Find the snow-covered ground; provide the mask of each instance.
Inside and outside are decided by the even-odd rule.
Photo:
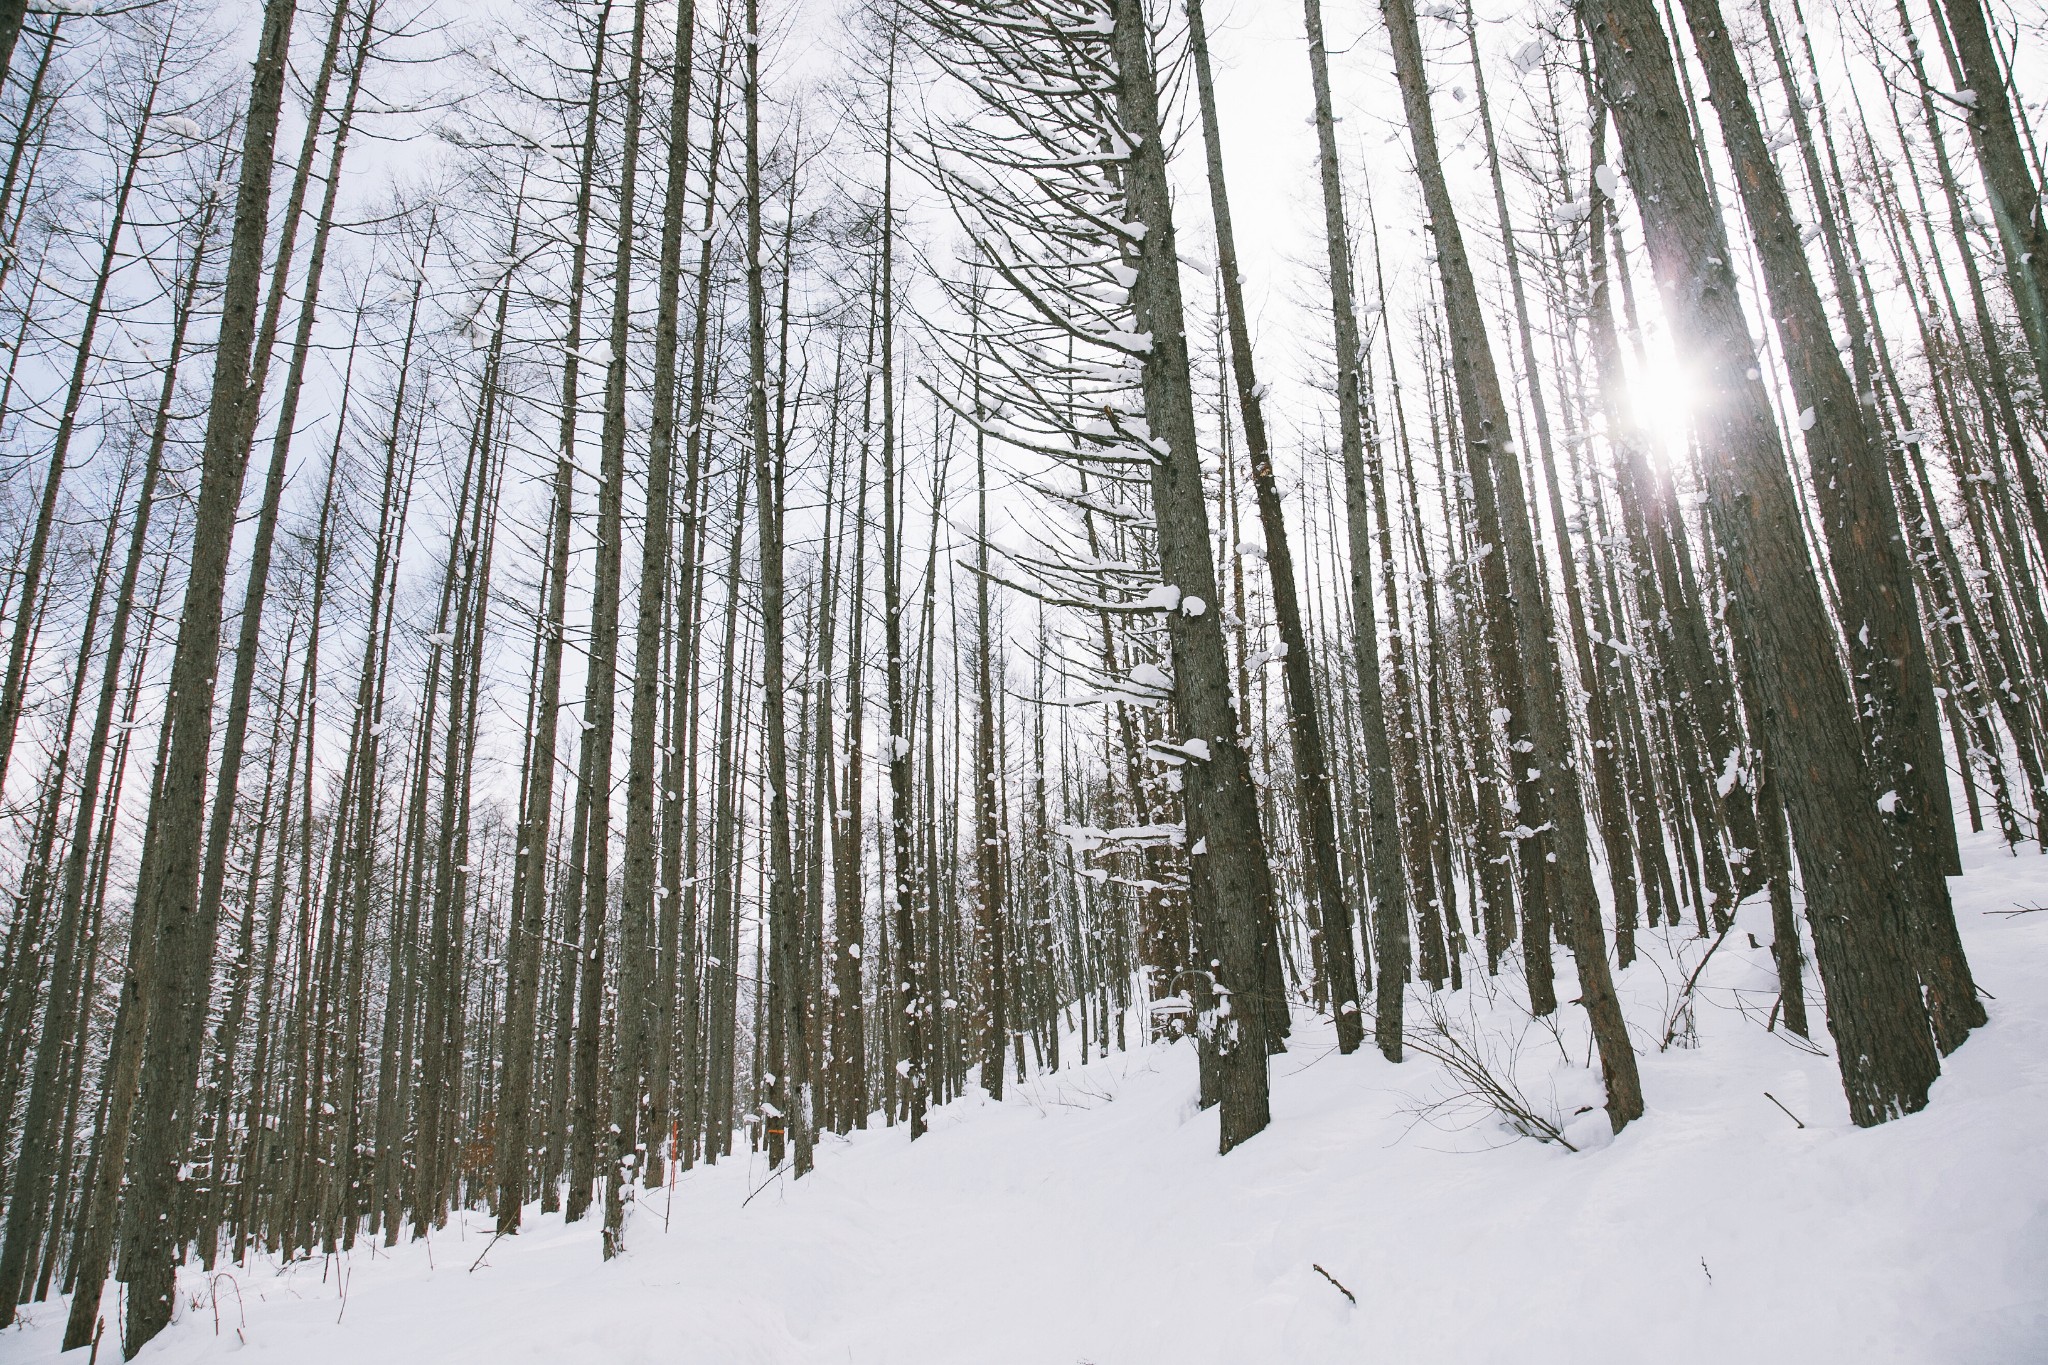
[[[1216,1156],[1216,1118],[1194,1109],[1194,1059],[1186,1046],[1140,1050],[1029,1083],[998,1107],[975,1095],[940,1111],[915,1149],[901,1128],[827,1141],[812,1177],[773,1182],[757,1157],[692,1171],[633,1213],[626,1259],[600,1264],[597,1227],[529,1214],[528,1231],[489,1249],[488,1217],[475,1214],[423,1244],[185,1281],[178,1322],[141,1356],[156,1365],[238,1358],[316,1365],[589,1362],[891,1362],[1140,1365],[1151,1362],[1573,1362],[2043,1362],[2048,1351],[2048,914],[1995,913],[2048,902],[2048,860],[1975,840],[1957,891],[1959,918],[1993,1021],[1948,1062],[1927,1112],[1868,1132],[1851,1128],[1832,1062],[1765,1028],[1772,997],[1767,953],[1750,947],[1746,918],[1701,975],[1694,1046],[1656,1047],[1703,945],[1688,936],[1657,945],[1622,980],[1639,1038],[1648,1115],[1615,1141],[1579,1151],[1519,1138],[1457,1099],[1443,1067],[1418,1055],[1397,1068],[1370,1052],[1338,1057],[1327,1029],[1305,1020],[1274,1068],[1274,1125],[1227,1159]],[[1493,1000],[1456,998],[1451,1020],[1521,1037],[1513,1065],[1529,1098],[1562,1121],[1593,1098],[1576,1017],[1557,1036],[1514,1013],[1506,979]],[[25,1310],[26,1328],[0,1335],[0,1363],[55,1360],[64,1307],[54,1302]],[[1566,1130],[1579,1140],[1600,1129],[1588,1114]]]

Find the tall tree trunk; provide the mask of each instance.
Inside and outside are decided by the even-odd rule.
[[[69,960],[79,952],[95,843],[93,837],[117,701],[121,694],[128,635],[136,605],[136,586],[147,550],[178,376],[216,216],[211,201],[202,209],[176,299],[169,348],[104,656],[101,685],[79,787],[73,831],[64,853],[51,981],[64,982]],[[23,1136],[7,1218],[4,1249],[0,1249],[0,1325],[11,1321],[30,1256],[26,1223],[27,1207],[46,1175],[51,1142],[38,1117],[53,1108],[57,1058],[46,1061],[39,1051],[23,1124]],[[42,1030],[42,1051],[55,1053],[53,1044],[71,1039],[95,979],[90,970],[82,976],[77,1000],[52,995]],[[83,1052],[84,1032],[77,1028],[74,1050]]]
[[[1302,620],[1294,567],[1254,363],[1225,174],[1201,0],[1189,0],[1187,16],[1200,105],[1211,204],[1230,345],[1231,372],[1271,577],[1274,615],[1280,638],[1296,784],[1296,813],[1336,1027],[1339,1049],[1348,1055],[1364,1037],[1358,997],[1360,972],[1353,953],[1350,909],[1343,899],[1326,743],[1314,693],[1313,659]],[[1406,960],[1406,908],[1401,896],[1391,893],[1375,868],[1381,960]],[[1379,1040],[1398,1059],[1400,1019],[1399,987],[1405,976],[1397,967],[1393,996],[1381,1002],[1381,1011],[1391,1010],[1390,1032]],[[1240,705],[1251,703],[1241,686]],[[1367,719],[1368,753],[1373,739]],[[1359,639],[1371,639],[1369,627]]]
[[[1675,332],[1694,347],[1705,391],[1697,409],[1708,510],[1716,534],[1743,683],[1758,690],[1808,899],[1808,908],[1852,1120],[1866,1126],[1923,1107],[1939,1066],[1912,965],[1910,923],[1870,786],[1846,676],[1833,650],[1814,647],[1832,635],[1734,276],[1726,234],[1708,193],[1679,92],[1669,43],[1650,0],[1582,0],[1577,13],[1594,46],[1603,93],[1616,117],[1627,176],[1644,217],[1652,263]]]
[[[1602,844],[1617,926],[1638,916],[1638,897],[1625,796],[1615,757],[1616,746],[1602,674],[1596,666],[1577,558],[1574,554],[1556,461],[1549,403],[1545,400],[1522,267],[1506,195],[1472,4],[1466,0],[1463,19],[1496,215],[1515,314],[1516,334],[1530,392],[1530,404],[1567,611],[1566,623],[1585,700],[1585,720]]]
[[[611,779],[615,730],[617,654],[624,527],[625,390],[627,375],[639,122],[647,0],[634,0],[626,79],[628,116],[619,180],[620,194],[600,457],[596,552],[583,716],[583,759],[575,840],[581,850],[570,876],[580,881],[581,941],[570,1121],[572,1139],[567,1217],[573,1222],[587,1211],[597,1173],[605,970],[605,929],[610,892]],[[615,1232],[607,1193],[605,1255],[609,1257]]]
[[[566,585],[579,397],[579,374],[600,111],[612,0],[605,0],[598,12],[592,47],[592,63],[584,113],[561,377],[560,421],[553,516],[556,529],[553,572],[557,583]],[[563,949],[560,987],[557,992],[551,1088],[542,1181],[542,1210],[550,1213],[556,1209],[568,1135],[576,989],[581,961],[582,878],[588,817],[589,741],[587,729],[579,743],[576,808],[573,816],[561,914]],[[544,904],[532,913],[545,923],[545,893],[551,884],[544,861],[548,845],[544,823],[529,839],[530,874]],[[565,617],[554,617],[553,635],[560,637],[566,629]],[[577,1218],[587,1206],[588,1188],[576,1204]]]
[[[986,436],[978,427],[975,433],[976,513],[976,619],[975,652],[976,721],[974,791],[976,852],[976,909],[984,966],[982,988],[988,1028],[980,1056],[982,1087],[994,1101],[1003,1099],[1005,1056],[1010,1031],[1008,947],[1004,920],[1006,893],[1003,850],[997,811],[1001,780],[997,762],[997,726],[989,583]],[[977,413],[981,406],[979,338],[980,317],[978,307],[973,317],[975,367],[971,398]]]
[[[846,689],[846,752],[844,778],[833,822],[834,903],[831,1040],[831,1106],[837,1132],[866,1126],[870,1108],[867,1084],[867,1035],[863,991],[865,884],[862,875],[865,785],[864,776],[867,580],[870,419],[873,377],[863,382],[858,484],[852,526],[854,558],[848,587],[850,632]],[[874,326],[871,319],[863,371],[872,377]]]
[[[1350,257],[1350,239],[1337,151],[1321,0],[1304,0],[1323,206],[1324,234],[1335,330],[1340,450],[1343,467],[1353,653],[1364,751],[1366,865],[1375,907],[1379,974],[1374,1040],[1387,1058],[1402,1058],[1403,994],[1411,973],[1407,894],[1382,683],[1371,565],[1372,538],[1365,462],[1363,358]],[[1276,614],[1281,589],[1275,589]]]
[[[1162,578],[1180,594],[1167,619],[1175,716],[1193,757],[1183,768],[1188,847],[1208,885],[1215,922],[1203,926],[1202,942],[1214,961],[1215,1016],[1205,1051],[1215,1072],[1220,1111],[1219,1150],[1226,1153],[1266,1128],[1270,1117],[1267,1066],[1269,1043],[1277,1040],[1268,1014],[1285,1010],[1264,967],[1272,945],[1274,898],[1256,798],[1229,689],[1230,665],[1219,614],[1208,609],[1219,602],[1206,497],[1202,485],[1177,251],[1150,32],[1142,0],[1113,0],[1113,46],[1118,114],[1132,149],[1124,189],[1132,220],[1144,229],[1123,251],[1137,274],[1130,293],[1136,329],[1152,338],[1141,367],[1144,410],[1155,444],[1150,483]]]
[[[743,468],[735,476],[735,503],[727,555],[721,673],[713,780],[715,795],[712,843],[712,908],[707,935],[706,1008],[703,1076],[706,1155],[711,1162],[731,1151],[734,1092],[735,1015],[738,985],[738,900],[739,858],[737,822],[741,759],[736,757],[740,680],[751,673],[751,660],[738,649],[742,588],[741,568],[749,490],[754,481]]]
[[[712,116],[707,145],[705,194],[697,271],[689,405],[684,450],[683,538],[680,559],[676,662],[671,708],[681,713],[672,723],[665,795],[671,804],[664,831],[671,897],[682,900],[675,934],[679,952],[691,960],[678,971],[679,990],[664,992],[663,1004],[680,1024],[669,1031],[680,1036],[676,1064],[680,1073],[681,1115],[672,1128],[681,1144],[679,1159],[687,1168],[694,1160],[702,1125],[703,1063],[701,1016],[707,965],[699,951],[701,793],[697,779],[702,719],[698,691],[703,669],[705,551],[709,544],[704,512],[709,502],[704,435],[712,279],[711,229],[717,210],[718,173],[722,156],[728,62],[722,53],[711,94]],[[668,1077],[657,1061],[655,1096],[659,1112],[671,1111],[663,1090]],[[674,794],[679,789],[688,794],[681,812],[675,811]]]
[[[2015,90],[2009,83],[1982,0],[1940,0],[1934,15],[1939,26],[1945,17],[1945,36],[1954,72],[1963,88],[1954,100],[1964,108],[2004,256],[2009,279],[2041,392],[2048,393],[2048,224],[2033,170],[2014,118]]]
[[[637,891],[657,929],[645,985],[644,1113],[635,1119],[637,1170],[650,1188],[659,1184],[666,1124],[679,920],[674,870],[657,865],[656,815],[664,844],[672,843],[680,810],[674,749],[679,737],[671,701],[667,759],[656,791],[656,732],[661,720],[661,654],[672,603],[677,609],[676,650],[686,651],[691,609],[670,595],[668,585],[676,581],[672,497],[676,431],[683,222],[686,205],[695,18],[695,0],[677,0],[676,50],[667,121],[668,147],[661,228],[647,496],[637,620],[633,707],[629,733],[625,903],[631,906]],[[693,521],[685,527],[679,597],[690,592]],[[686,689],[692,669],[680,651],[669,662],[670,689]],[[692,517],[698,473],[692,464],[687,471],[682,515]],[[622,982],[631,965],[621,960]]]
[[[228,843],[233,824],[270,571],[276,529],[317,316],[322,277],[341,181],[342,163],[375,32],[377,5],[373,0],[361,24],[343,105],[338,117],[324,175],[325,188],[301,292],[300,310],[257,518],[241,610],[234,671],[225,713],[200,886],[201,917],[217,922],[226,881]],[[243,411],[246,428],[254,425],[268,353],[266,342],[289,263],[288,255],[280,259],[271,302],[272,311],[251,362],[254,373]],[[347,3],[340,0],[336,14],[336,34]],[[331,41],[322,76],[333,64]],[[312,120],[318,124],[326,111],[316,106]]]
[[[895,952],[895,997],[888,1010],[898,1042],[894,1059],[908,1103],[908,1118],[912,1141],[924,1135],[930,1087],[926,1041],[929,1006],[919,952],[914,873],[911,724],[904,685],[901,588],[900,506],[895,382],[894,213],[894,114],[897,34],[892,33],[885,97],[879,293],[882,407],[882,571],[886,701],[889,721],[890,853],[887,879]]]
[[[1682,0],[1728,147],[1762,269],[1805,443],[1862,711],[1878,808],[1888,811],[1900,849],[1899,872],[1936,1043],[1952,1052],[1985,1017],[1957,931],[1944,874],[1944,840],[1935,824],[1953,819],[1946,802],[1933,793],[1946,779],[1933,682],[1881,431],[1860,401],[1836,344],[1803,248],[1802,235],[1716,0]]]
[[[603,1256],[608,1260],[623,1248],[625,1186],[638,1175],[636,1152],[642,1116],[652,970],[653,816],[652,757],[662,599],[669,535],[669,441],[659,441],[650,459],[646,513],[633,706],[629,714],[628,804],[610,1103],[611,1150],[607,1155]],[[610,786],[623,525],[630,299],[637,226],[637,179],[643,121],[646,0],[635,0],[628,64],[610,355],[602,437],[598,579],[591,662],[603,690],[598,706],[584,717],[596,721],[593,805],[586,915],[601,937],[603,908],[609,898],[609,819]],[[656,368],[673,370],[671,325],[668,364]]]
[[[537,625],[540,660],[532,706],[533,726],[528,737],[506,948],[506,995],[495,1133],[496,1213],[500,1235],[518,1232],[528,1179],[540,966],[546,941],[553,799],[559,755],[559,720],[573,495],[573,398],[563,425],[553,475],[543,574],[543,610]],[[576,359],[573,342],[564,353],[565,384],[573,387]],[[587,233],[589,181],[585,176],[578,219]],[[558,1172],[551,1165],[543,1171],[543,1185],[551,1192]]]
[[[129,1278],[127,1352],[139,1351],[169,1320],[175,1268],[171,1213],[183,1148],[179,1118],[194,1088],[214,948],[212,925],[203,922],[197,897],[216,666],[227,565],[246,462],[238,439],[265,243],[275,142],[295,0],[268,0],[247,110],[233,234],[225,280],[211,400],[203,441],[190,565],[170,683],[173,704],[164,782],[151,806],[129,966],[130,990],[138,997],[117,1036],[107,1073],[111,1096],[106,1152],[92,1199],[103,1229],[86,1249],[65,1339],[73,1347],[91,1339],[111,1243],[113,1210],[133,1117],[140,1136],[122,1203],[124,1266]]]
[[[788,783],[790,773],[785,714],[784,607],[781,474],[768,412],[767,323],[764,281],[759,93],[758,0],[747,0],[746,23],[749,36],[743,56],[744,144],[750,434],[754,472],[758,570],[762,628],[763,779],[766,786],[766,906],[772,962],[764,965],[772,985],[767,1006],[774,1016],[766,1021],[774,1075],[763,1114],[769,1165],[782,1164],[789,1126],[798,1121],[792,1076],[807,1073],[802,1057],[804,1031],[796,959],[800,902],[794,880]]]
[[[1636,1060],[1611,977],[1599,904],[1588,860],[1587,831],[1550,616],[1507,408],[1470,265],[1438,151],[1413,0],[1382,0],[1437,256],[1480,533],[1498,552],[1482,554],[1481,577],[1490,600],[1486,623],[1495,680],[1506,703],[1511,760],[1518,772],[1517,843],[1525,901],[1547,901],[1571,946],[1607,1089],[1607,1111],[1615,1132],[1643,1112]],[[1525,914],[1524,958],[1550,951],[1548,926]]]

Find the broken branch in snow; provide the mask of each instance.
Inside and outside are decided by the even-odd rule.
[[[1312,1263],[1312,1268],[1338,1290],[1354,1307],[1358,1303],[1354,1294],[1319,1264]]]
[[[1805,1129],[1806,1125],[1783,1104],[1767,1091],[1764,1091],[1765,1098],[1769,1100],[1792,1120],[1798,1128]]]

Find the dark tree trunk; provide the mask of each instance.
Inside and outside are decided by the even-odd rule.
[[[1798,508],[1735,280],[1726,235],[1707,190],[1677,84],[1670,46],[1650,0],[1582,0],[1577,13],[1595,48],[1603,92],[1616,118],[1627,176],[1645,220],[1652,265],[1675,331],[1694,348],[1705,390],[1697,411],[1709,516],[1714,524],[1743,684],[1756,687],[1808,898],[1808,910],[1852,1118],[1864,1126],[1922,1108],[1939,1065],[1913,969],[1910,922],[1870,786],[1847,679],[1833,650],[1814,647],[1833,633],[1801,529]]]
[[[997,753],[996,687],[990,610],[986,436],[978,428],[975,434],[976,512],[976,622],[975,655],[976,719],[974,791],[976,854],[976,912],[985,965],[982,985],[987,1027],[980,1058],[982,1087],[998,1102],[1003,1098],[1005,1056],[1011,1024],[1009,1009],[1011,986],[1004,918],[1006,897],[1004,848],[999,826],[1000,770]],[[978,314],[974,318],[975,372],[972,399],[976,412],[981,408]]]
[[[1806,446],[1862,711],[1878,808],[1889,811],[1901,854],[1898,870],[1936,1041],[1952,1051],[1985,1019],[1956,929],[1944,874],[1946,839],[1937,825],[1953,818],[1934,788],[1947,786],[1938,711],[1881,429],[1859,398],[1837,348],[1789,200],[1716,0],[1682,0],[1719,117],[1759,256]]]
[[[246,462],[239,437],[268,223],[268,204],[294,0],[268,0],[244,125],[243,152],[197,495],[191,557],[170,684],[175,703],[165,722],[171,734],[162,786],[152,803],[134,919],[128,1028],[117,1037],[107,1074],[112,1096],[107,1143],[93,1202],[103,1229],[86,1250],[65,1340],[75,1347],[91,1340],[113,1229],[113,1207],[124,1163],[130,1170],[122,1205],[123,1264],[130,1286],[126,1351],[138,1351],[169,1321],[175,1264],[173,1208],[184,1145],[180,1120],[194,1090],[213,960],[213,925],[203,919],[197,894],[212,732],[212,708],[227,567]],[[127,1163],[131,1116],[140,1139]]]
[[[1615,1132],[1642,1113],[1643,1102],[1634,1053],[1613,985],[1598,900],[1588,859],[1587,832],[1550,617],[1507,409],[1463,239],[1441,168],[1413,0],[1382,0],[1438,261],[1480,534],[1497,552],[1482,556],[1480,578],[1490,600],[1486,621],[1491,662],[1509,717],[1510,761],[1517,770],[1517,841],[1525,908],[1532,899],[1547,903],[1572,950],[1607,1089],[1607,1110]],[[1549,951],[1549,925],[1525,913],[1524,958]]]
[[[1402,1057],[1403,992],[1410,977],[1409,911],[1382,688],[1371,565],[1372,537],[1365,461],[1363,360],[1350,257],[1350,240],[1339,169],[1320,0],[1304,0],[1317,133],[1325,238],[1335,331],[1340,444],[1344,481],[1352,639],[1364,751],[1366,865],[1373,898],[1379,976],[1374,1037],[1384,1056],[1397,1061]]]
[[[553,567],[557,583],[566,584],[572,511],[574,454],[578,416],[580,359],[601,101],[612,0],[604,0],[597,15],[580,147],[579,175],[564,338],[555,489]],[[568,1134],[576,990],[581,960],[584,849],[588,822],[589,740],[584,730],[578,748],[577,797],[570,838],[570,859],[560,904],[563,947],[557,991],[549,1109],[542,1173],[542,1209],[551,1213],[556,1208]],[[544,822],[536,834],[530,830],[528,856],[533,862],[534,891],[544,902],[528,916],[546,924],[546,897],[553,884],[546,871],[548,841]],[[552,633],[559,638],[567,628],[565,614],[553,617]],[[587,1188],[575,1207],[578,1218],[588,1203]]]
[[[656,932],[648,971],[643,974],[645,1042],[640,1064],[645,1076],[646,1110],[635,1117],[634,1169],[651,1187],[659,1183],[668,1095],[679,910],[673,869],[657,865],[656,816],[664,844],[672,840],[680,811],[674,750],[678,737],[671,704],[668,758],[656,786],[656,731],[660,722],[663,639],[672,604],[681,618],[675,629],[679,639],[688,639],[692,606],[671,596],[674,523],[672,496],[677,428],[683,221],[687,200],[690,101],[694,53],[695,0],[677,0],[677,46],[667,121],[668,146],[658,269],[653,391],[628,770],[628,820],[624,890],[627,905],[638,899]],[[683,531],[681,590],[685,599],[691,586],[694,520]],[[686,689],[691,671],[688,659],[677,653],[670,661],[670,689]],[[692,516],[699,475],[688,459],[683,515]],[[631,964],[621,961],[622,982]]]
[[[1284,653],[1282,660],[1295,771],[1297,817],[1315,919],[1327,965],[1325,973],[1340,1051],[1354,1052],[1364,1036],[1357,995],[1361,973],[1354,958],[1350,908],[1343,899],[1326,741],[1314,693],[1313,657],[1303,624],[1294,567],[1254,363],[1225,176],[1201,0],[1189,0],[1187,18],[1201,112],[1209,189],[1230,345],[1231,370],[1271,577],[1275,621]],[[1385,870],[1375,868],[1381,960],[1406,961],[1406,909],[1402,899],[1381,878]],[[1399,1056],[1399,991],[1406,972],[1396,969],[1392,996],[1382,996],[1381,1013],[1391,1010],[1391,1057]],[[1359,632],[1360,651],[1378,649],[1369,626]],[[1372,762],[1373,729],[1367,720],[1368,765]],[[1240,705],[1251,704],[1240,685]],[[1356,402],[1356,375],[1350,392]]]
[[[609,1107],[611,1142],[607,1157],[603,1255],[607,1260],[622,1251],[626,1188],[640,1173],[653,968],[654,815],[653,756],[664,581],[667,572],[672,434],[657,438],[650,454],[628,743],[627,806]],[[628,64],[611,340],[602,438],[605,484],[600,490],[599,596],[602,614],[595,626],[592,671],[601,671],[603,691],[593,738],[603,780],[594,788],[587,911],[608,901],[609,821],[595,817],[609,805],[623,524],[630,299],[636,238],[637,180],[644,105],[644,52],[647,0],[635,0]],[[656,362],[673,376],[673,323],[667,329],[667,354]],[[672,283],[665,277],[658,286],[673,297]],[[602,915],[591,922],[602,934]]]
[[[1941,0],[1935,16],[1938,25],[1944,17],[1953,68],[1968,97],[1958,101],[1964,108],[2004,255],[2008,279],[2013,292],[2041,391],[2048,394],[2048,224],[2034,172],[2014,118],[2013,95],[1982,0]]]
[[[1179,605],[1168,614],[1175,720],[1208,751],[1183,767],[1188,847],[1209,887],[1215,922],[1202,927],[1200,940],[1213,955],[1216,1024],[1209,1039],[1220,1107],[1219,1151],[1226,1152],[1264,1130],[1269,1120],[1267,1057],[1274,1032],[1268,1014],[1285,1011],[1265,970],[1274,923],[1273,892],[1255,794],[1229,689],[1230,665],[1222,629],[1207,502],[1202,485],[1175,234],[1149,28],[1141,0],[1115,0],[1113,38],[1118,112],[1132,148],[1124,189],[1132,220],[1145,229],[1124,251],[1137,274],[1130,296],[1137,329],[1152,338],[1141,367],[1145,414],[1155,442],[1151,486],[1162,578],[1179,591]]]

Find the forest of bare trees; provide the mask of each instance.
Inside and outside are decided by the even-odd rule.
[[[1658,1109],[1638,1056],[1685,1042],[1624,1017],[1627,974],[1662,944],[1712,952],[1760,904],[1777,979],[1754,1022],[1834,1059],[1856,1125],[1911,1115],[1987,1015],[1950,902],[1963,827],[2036,857],[2048,844],[2048,225],[2027,60],[2048,12],[1994,0],[1572,0],[1542,5],[1244,0],[262,0],[0,0],[0,897],[0,1312],[69,1294],[64,1345],[138,1351],[173,1318],[177,1270],[426,1238],[460,1210],[601,1220],[607,1260],[634,1246],[637,1207],[692,1167],[758,1151],[778,1178],[803,1179],[851,1129],[927,1123],[952,1100],[1165,1039],[1190,1038],[1226,1154],[1270,1126],[1269,1061],[1318,1015],[1344,1054],[1480,1056],[1438,1002],[1483,980],[1585,1041],[1613,1132]],[[1274,75],[1256,97],[1303,131],[1299,157],[1232,130],[1253,118],[1237,62]]]

